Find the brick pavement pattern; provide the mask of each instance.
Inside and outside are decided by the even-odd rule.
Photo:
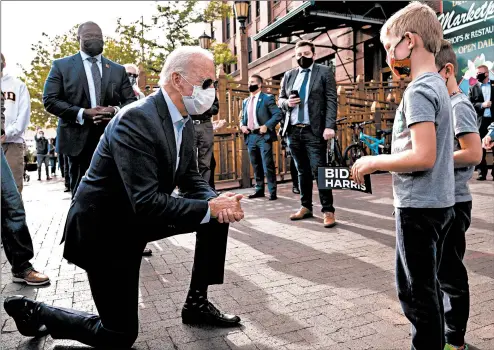
[[[240,328],[224,329],[186,326],[181,324],[180,311],[186,296],[192,264],[195,238],[192,233],[149,243],[155,253],[142,261],[140,288],[140,334],[134,349],[178,350],[209,349],[275,349],[279,350],[312,349],[410,349],[409,323],[403,315],[395,293],[394,271],[395,245],[391,182],[389,174],[372,176],[374,195],[339,190],[335,195],[338,225],[331,229],[323,229],[320,207],[315,207],[316,218],[297,222],[289,222],[288,217],[299,205],[298,196],[291,193],[291,184],[279,185],[279,200],[272,202],[265,199],[243,200],[246,220],[231,226],[227,259],[225,285],[210,287],[209,298],[222,310],[239,314],[243,321]],[[63,246],[59,245],[70,200],[69,194],[63,193],[63,182],[28,182],[23,193],[29,225],[35,248],[35,267],[49,275],[53,283],[42,289],[11,283],[10,266],[2,256],[2,298],[14,294],[23,294],[46,303],[96,313],[85,272],[62,259]],[[465,260],[468,267],[471,290],[471,309],[467,340],[473,349],[494,350],[494,181],[471,181],[471,189],[474,195],[473,222],[467,236],[468,248]],[[50,337],[35,339],[23,338],[1,306],[1,349],[68,349],[81,348],[81,343],[55,340]],[[108,271],[111,279],[114,271]]]

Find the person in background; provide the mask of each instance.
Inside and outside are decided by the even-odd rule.
[[[436,68],[445,81],[451,99],[452,107],[453,124],[455,135],[454,169],[455,179],[455,203],[454,208],[455,216],[453,224],[446,237],[443,244],[441,261],[438,272],[438,278],[443,295],[446,350],[464,350],[468,347],[465,342],[465,336],[469,314],[470,298],[467,270],[463,263],[463,258],[466,251],[466,242],[465,235],[471,222],[472,198],[468,184],[474,172],[474,166],[480,163],[482,156],[482,150],[480,138],[478,133],[477,114],[472,104],[459,88],[456,79],[458,68],[457,59],[452,46],[448,41],[443,39],[439,53],[435,56]]]
[[[1,196],[1,239],[7,259],[11,266],[12,278],[13,282],[20,283],[25,283],[29,285],[38,286],[46,284],[50,282],[49,277],[35,270],[30,261],[34,256],[33,244],[26,221],[25,211],[22,200],[4,153],[3,148],[1,151],[1,186],[0,190]],[[1,134],[5,136],[4,96],[5,95],[1,94]]]
[[[15,180],[19,192],[22,193],[23,187],[24,163],[24,146],[25,142],[24,135],[26,129],[30,122],[30,108],[31,108],[29,91],[23,82],[3,72],[6,65],[5,57],[1,53],[1,70],[0,74],[1,78],[1,85],[5,100],[5,133],[2,137],[2,147],[5,153],[6,158]]]
[[[249,85],[250,97],[243,100],[242,108],[242,117],[240,123],[240,128],[244,136],[247,147],[249,151],[249,156],[254,172],[256,184],[254,193],[248,196],[248,198],[257,198],[265,196],[265,190],[264,177],[266,176],[270,195],[268,200],[277,200],[277,187],[276,168],[274,162],[272,143],[277,140],[276,127],[282,118],[282,113],[277,105],[273,95],[262,92],[263,78],[255,73],[249,79]]]
[[[333,71],[329,67],[316,63],[315,45],[311,42],[306,40],[299,40],[295,46],[295,55],[299,67],[286,72],[283,78],[278,103],[285,113],[285,132],[288,138],[288,145],[295,162],[299,176],[299,181],[301,208],[295,213],[289,216],[291,220],[301,220],[313,216],[313,205],[312,198],[314,177],[318,182],[318,168],[326,166],[327,141],[335,137],[337,108],[336,84]],[[324,227],[329,228],[336,225],[334,202],[331,189],[318,189],[319,197],[322,208]]]
[[[38,127],[37,133],[35,135],[36,149],[37,153],[38,175],[38,181],[41,181],[41,165],[44,164],[46,171],[46,180],[51,180],[51,177],[49,175],[49,155],[48,153],[49,149],[48,140],[44,136],[44,132]]]
[[[124,67],[108,59],[102,55],[104,44],[103,35],[100,27],[95,22],[85,22],[78,27],[77,35],[80,51],[74,55],[54,60],[44,86],[43,97],[43,103],[46,111],[59,118],[57,133],[59,152],[68,156],[69,162],[70,182],[72,197],[76,193],[78,185],[89,167],[91,159],[106,126],[113,116],[124,106],[137,100]]]
[[[470,87],[469,92],[469,98],[474,106],[478,116],[479,132],[482,137],[487,134],[488,127],[493,121],[494,108],[493,104],[494,98],[494,81],[489,80],[489,71],[487,66],[483,65],[477,67],[477,77],[478,83]],[[486,151],[484,148],[482,160],[478,167],[478,175],[477,180],[481,181],[486,180],[488,170],[486,158]],[[492,179],[494,180],[494,163],[491,172]]]
[[[56,170],[57,160],[56,147],[55,140],[56,139],[52,138],[49,140],[48,151],[49,161],[51,170],[51,174],[52,176],[56,176]]]
[[[135,95],[138,100],[146,97],[144,94],[140,89],[138,85],[139,79],[139,74],[140,72],[138,66],[134,64],[130,63],[126,64],[124,64],[125,69],[128,77],[133,89]]]

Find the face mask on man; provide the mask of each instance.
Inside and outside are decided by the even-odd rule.
[[[92,57],[94,57],[102,53],[104,45],[104,41],[100,39],[86,39],[88,40],[83,40],[82,43],[83,51]]]
[[[137,84],[137,79],[132,75],[128,75],[129,80],[132,86],[133,86]]]
[[[303,56],[299,58],[298,57],[297,62],[301,68],[306,69],[310,67],[313,63],[314,62],[313,57],[307,57]]]
[[[258,90],[259,89],[259,85],[257,84],[253,84],[255,85],[249,85],[249,91],[252,93]]]
[[[185,81],[193,87],[193,91],[191,96],[186,96],[182,95],[183,102],[187,111],[189,115],[201,115],[207,111],[211,108],[214,102],[216,95],[216,91],[213,86],[204,88],[201,86],[191,84],[189,81],[182,76]]]
[[[394,56],[391,56],[388,52],[387,56],[386,61],[392,72],[398,77],[403,78],[411,76],[411,55],[413,51],[413,47],[410,51],[409,55],[402,59],[395,59],[394,54],[395,49],[407,36],[403,36],[401,40],[396,44],[392,50]]]
[[[486,73],[478,73],[476,77],[477,77],[477,79],[480,83],[484,83],[483,82],[486,78],[487,77]]]

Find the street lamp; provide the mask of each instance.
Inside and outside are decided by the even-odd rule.
[[[240,24],[240,29],[241,29],[244,34],[246,29],[245,24],[249,14],[249,5],[250,1],[235,1],[234,7],[235,13],[235,15]]]
[[[201,48],[208,50],[210,49],[211,45],[211,40],[212,38],[204,32],[199,38],[198,37]]]

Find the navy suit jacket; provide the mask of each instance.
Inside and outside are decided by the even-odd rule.
[[[273,95],[260,92],[260,93],[256,107],[256,114],[259,125],[260,126],[264,125],[268,128],[268,132],[264,135],[268,140],[275,141],[277,140],[277,136],[275,128],[282,118],[282,113],[276,103],[275,98]],[[248,103],[251,97],[244,99],[242,107],[242,125],[247,126],[248,124]],[[247,138],[245,138],[245,139],[247,143]]]
[[[54,61],[44,86],[43,101],[46,111],[58,117],[59,121],[57,129],[58,142],[57,147],[60,153],[71,156],[78,156],[84,148],[91,128],[96,126],[91,121],[85,120],[83,126],[76,122],[78,112],[82,108],[91,108],[90,96],[88,82],[81,55],[77,53]],[[137,100],[124,67],[102,56],[102,77],[101,96],[102,106],[123,106]],[[98,134],[103,134],[104,126],[96,127]]]
[[[88,171],[80,183],[68,214],[64,233],[65,241],[64,258],[85,269],[100,264],[109,259],[114,261],[139,256],[142,252],[143,243],[164,238],[177,233],[193,232],[205,217],[208,209],[208,199],[216,197],[216,193],[198,172],[196,156],[194,149],[194,125],[190,120],[184,125],[180,154],[180,164],[175,172],[177,152],[174,129],[167,105],[160,89],[152,95],[122,109],[107,126],[94,154]],[[185,198],[177,198],[170,195],[177,185],[184,194]]]

